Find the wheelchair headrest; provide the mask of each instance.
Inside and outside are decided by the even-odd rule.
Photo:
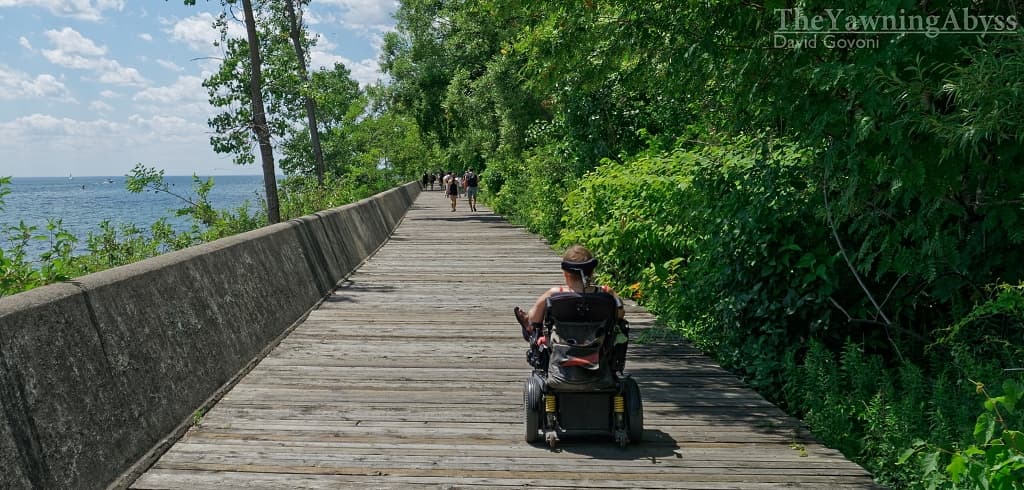
[[[581,262],[561,261],[561,269],[565,271],[580,271],[588,273],[594,270],[598,263],[597,258],[592,258],[589,260]]]

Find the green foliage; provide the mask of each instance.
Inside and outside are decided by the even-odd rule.
[[[303,93],[313,97],[317,105],[317,116],[320,127],[321,144],[328,173],[343,175],[347,164],[357,151],[349,140],[348,135],[352,127],[358,123],[366,102],[357,82],[351,78],[351,73],[344,65],[337,63],[330,69],[319,70],[312,73],[307,88]],[[291,131],[281,143],[280,148],[283,155],[279,165],[286,175],[315,175],[309,131]],[[291,128],[305,127],[296,121]]]
[[[948,350],[953,363],[961,369],[965,376],[981,379],[991,379],[1006,368],[1024,368],[1024,284],[1013,285],[1003,284],[991,288],[990,298],[972,310],[947,329],[939,330],[936,348]]]
[[[348,178],[344,179],[328,174],[325,178],[323,187],[318,184],[314,176],[297,176],[286,178],[280,182],[281,187],[280,192],[282,216],[285,220],[344,205],[372,195],[385,189],[376,190],[376,187],[364,184],[360,184],[355,180]]]
[[[11,178],[8,176],[2,176],[0,179],[0,210],[3,210],[4,202],[4,197],[10,193],[10,189],[6,188],[10,184]]]
[[[684,142],[669,151],[654,148],[621,165],[610,161],[582,179],[567,197],[561,244],[584,243],[602,258],[602,270],[613,277],[628,279],[618,283],[662,317],[681,326],[687,334],[729,366],[747,374],[749,382],[771,394],[781,386],[781,366],[787,351],[818,335],[840,343],[845,329],[828,325],[828,299],[834,288],[835,249],[815,238],[826,234],[825,224],[807,205],[819,201],[813,182],[815,155],[794,145],[759,139],[741,138],[719,144],[691,148]]]
[[[108,219],[100,222],[98,232],[89,232],[86,242],[87,256],[81,258],[92,272],[127,264],[158,255],[167,251],[192,245],[193,241],[188,234],[176,234],[163,219],[153,224],[150,235],[135,225],[131,224],[114,225]]]
[[[204,181],[193,174],[191,194],[186,195],[175,191],[163,179],[164,171],[146,167],[140,163],[135,166],[130,174],[126,175],[126,187],[130,192],[139,193],[148,190],[167,193],[182,202],[184,206],[174,211],[177,216],[185,216],[191,218],[193,225],[189,232],[177,236],[163,220],[152,224],[150,245],[145,248],[154,252],[149,255],[135,256],[134,252],[126,255],[126,263],[170,250],[174,250],[254,229],[267,224],[265,213],[261,215],[252,215],[248,201],[243,202],[234,210],[215,209],[209,199],[209,195],[214,185],[214,178],[208,178]],[[134,227],[126,227],[121,230],[128,241],[138,240],[142,232]],[[97,243],[118,243],[116,235],[108,226],[101,231],[105,238]],[[141,250],[141,247],[133,246],[131,250]],[[261,203],[265,209],[266,205],[261,199]],[[121,253],[113,253],[115,257]]]
[[[46,224],[46,230],[44,234],[35,226],[30,226],[21,221],[16,225],[4,225],[0,230],[3,235],[2,242],[7,243],[7,249],[0,249],[0,298],[56,281],[69,279],[81,274],[84,269],[82,265],[72,253],[78,239],[66,230],[59,219],[49,219]],[[50,246],[39,256],[38,264],[30,260],[26,252],[30,241],[46,240]],[[10,177],[0,177],[0,212],[4,206],[3,197],[10,193]]]
[[[888,367],[881,356],[866,353],[862,344],[847,341],[838,357],[824,344],[815,341],[811,343],[801,364],[791,357],[785,369],[785,401],[788,408],[798,414],[826,444],[861,462],[883,484],[902,487],[917,477],[917,470],[896,464],[900,453],[915,440],[928,435],[939,440],[957,439],[968,421],[961,409],[967,392],[963,390],[955,396],[941,398],[936,395],[938,389],[947,385],[944,380],[935,381],[926,379],[922,370],[914,365]],[[943,431],[937,421],[955,419],[955,431]]]
[[[45,232],[22,222],[17,225],[7,225],[2,229],[7,247],[0,250],[0,296],[13,294],[51,283],[68,280],[89,273],[127,264],[172,251],[257,228],[266,225],[265,215],[253,215],[247,202],[233,210],[215,209],[208,199],[214,185],[213,179],[202,180],[193,176],[192,194],[179,194],[164,181],[164,171],[138,164],[126,178],[126,188],[135,194],[145,191],[163,192],[178,198],[184,206],[174,211],[176,215],[190,218],[192,223],[189,230],[178,232],[163,217],[145,229],[133,224],[117,225],[106,220],[101,222],[97,231],[87,233],[84,252],[75,249],[80,240],[64,229],[60,219],[49,219]],[[34,241],[48,241],[48,248],[35,259],[27,255],[28,244]],[[0,182],[0,197],[10,192],[5,186],[10,180],[4,177]]]
[[[948,450],[936,445],[918,441],[901,455],[898,462],[903,465],[914,457],[923,474],[921,483],[925,489],[949,488],[956,489],[986,489],[1015,490],[1024,489],[1024,433],[1016,429],[1024,419],[1021,415],[1018,406],[1024,393],[1024,384],[1007,378],[1003,383],[1000,396],[992,396],[983,383],[975,382],[977,392],[985,397],[984,410],[977,418],[973,427],[973,441],[960,449]]]
[[[6,249],[0,249],[0,297],[13,294],[54,282],[66,280],[85,273],[86,268],[78,258],[73,255],[77,239],[64,229],[61,219],[49,219],[45,232],[40,232],[36,226],[29,226],[22,221],[17,225],[4,225],[1,231],[5,235],[3,242],[8,244]],[[36,261],[29,258],[26,251],[31,241],[48,241],[48,247]],[[0,178],[0,195],[6,194],[4,185],[8,182]]]
[[[214,184],[212,177],[203,182],[197,176],[193,175],[193,188],[194,196],[188,196],[180,194],[172,190],[170,185],[164,181],[164,171],[146,167],[139,162],[126,177],[126,189],[133,193],[140,193],[147,190],[166,193],[185,203],[185,207],[176,210],[176,216],[189,216],[201,224],[209,226],[216,221],[217,215],[208,198]]]

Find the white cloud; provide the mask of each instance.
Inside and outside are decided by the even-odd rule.
[[[90,21],[100,21],[103,17],[103,12],[107,10],[114,10],[121,11],[124,7],[124,0],[0,0],[0,7],[38,7],[47,9],[55,16],[72,18]]]
[[[69,147],[80,144],[88,145],[92,142],[102,138],[109,138],[115,136],[124,129],[124,125],[102,119],[91,121],[83,121],[67,118],[58,118],[53,116],[35,113],[6,123],[0,123],[0,136],[7,142],[47,141]]]
[[[120,97],[120,94],[110,90],[104,90],[100,92],[100,95],[105,98],[116,98]]]
[[[332,53],[337,46],[324,36],[320,35],[318,43],[310,52],[311,69],[330,69],[337,63],[342,63],[350,70],[352,78],[364,86],[371,85],[383,77],[377,60],[370,58],[359,61],[355,61]]]
[[[196,131],[202,132],[206,130],[205,122],[214,112],[208,101],[207,90],[202,85],[203,79],[198,76],[179,76],[175,82],[167,86],[147,88],[138,92],[132,97],[136,110],[154,115],[156,117],[169,114],[185,117],[201,122],[195,125]]]
[[[152,41],[153,39],[152,35],[151,35],[147,33],[141,33],[137,36],[141,39],[148,42]]]
[[[107,50],[105,46],[98,46],[91,40],[83,36],[75,30],[69,27],[65,27],[59,31],[53,30],[49,30],[44,33],[54,46],[56,50],[67,53],[74,53],[89,56],[101,56],[106,54]]]
[[[103,58],[87,58],[83,56],[68,54],[58,50],[42,50],[43,56],[50,62],[63,67],[92,71],[97,73],[99,82],[122,85],[144,85],[147,81],[136,69],[122,66],[119,62]]]
[[[214,47],[214,43],[220,41],[220,34],[218,30],[213,28],[213,24],[217,17],[207,11],[187,18],[176,21],[163,21],[172,26],[167,30],[173,41],[184,43],[194,50],[203,53],[210,53],[219,52],[219,48]],[[229,37],[245,37],[244,27],[239,23],[231,22],[229,26]]]
[[[384,34],[394,29],[395,21],[392,16],[399,6],[399,2],[393,1],[363,0],[323,0],[317,3],[320,9],[316,13],[309,11],[304,14],[304,19],[309,26],[316,25],[326,28],[339,25],[344,29],[360,37],[370,41],[370,46],[378,52],[383,44]],[[323,5],[331,5],[341,12],[323,12]]]
[[[329,69],[333,67],[335,63],[342,63],[350,70],[352,79],[356,80],[362,86],[372,85],[382,77],[378,62],[374,59],[366,59],[359,61],[353,61],[341,56],[334,55],[321,52],[313,52],[311,55],[311,61],[313,69]]]
[[[390,29],[395,23],[390,14],[398,8],[398,2],[394,1],[366,0],[320,0],[320,4],[334,5],[342,9],[341,22],[348,27],[358,31],[378,31]]]
[[[23,37],[19,37],[19,45],[30,51],[33,49],[31,44],[27,38]]]
[[[184,68],[171,61],[162,59],[156,59],[156,63],[165,68],[169,70],[179,72],[184,71]]]
[[[145,85],[148,81],[134,68],[128,68],[122,67],[115,61],[104,60],[110,63],[104,65],[105,69],[99,74],[98,80],[103,83],[134,86]]]
[[[101,100],[97,100],[90,103],[89,106],[90,109],[97,112],[109,112],[115,109],[109,104]]]
[[[136,69],[122,66],[119,62],[101,57],[107,51],[106,47],[98,46],[73,29],[67,27],[60,31],[50,30],[45,33],[56,49],[45,49],[41,51],[44,58],[56,65],[69,68],[92,71],[96,73],[98,82],[123,85],[144,85],[147,81]]]
[[[192,101],[207,101],[207,91],[202,85],[203,79],[197,76],[179,76],[177,80],[172,84],[164,87],[151,87],[140,91],[133,96],[133,100],[137,102],[149,102],[169,105]]]
[[[324,18],[314,12],[308,10],[303,13],[303,20],[304,24],[310,26],[320,24],[326,22],[330,22],[330,17]]]
[[[129,117],[129,122],[142,129],[150,131],[154,133],[158,132],[166,134],[171,134],[194,133],[197,125],[181,117],[175,116],[167,116],[157,115],[147,118],[137,114],[134,114]]]
[[[27,74],[13,70],[0,64],[0,100],[11,100],[23,98],[56,98],[64,100],[73,101],[67,88],[63,83],[51,75],[47,74],[39,75],[34,78]]]
[[[154,115],[147,117],[137,114],[129,116],[128,121],[131,126],[131,141],[138,145],[151,145],[156,144],[163,146],[176,143],[189,142],[196,144],[204,144],[207,137],[206,133],[208,129],[205,124],[201,124],[176,115]]]

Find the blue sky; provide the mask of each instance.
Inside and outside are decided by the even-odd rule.
[[[137,163],[164,169],[168,175],[260,174],[258,166],[239,167],[233,164],[230,157],[215,154],[210,147],[207,120],[214,113],[201,82],[218,67],[221,50],[212,45],[219,35],[210,25],[221,10],[220,0],[198,0],[195,7],[187,7],[179,0],[0,0],[0,176],[124,175]],[[314,69],[343,62],[361,84],[370,84],[380,77],[377,59],[383,34],[394,27],[395,0],[312,0],[304,18],[308,28],[320,37],[311,57]],[[237,25],[234,32],[244,37],[244,26]]]

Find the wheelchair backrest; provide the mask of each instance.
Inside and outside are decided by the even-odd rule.
[[[553,294],[546,301],[545,323],[549,333],[548,342],[549,352],[546,380],[548,387],[562,391],[588,391],[598,389],[610,389],[616,385],[610,360],[617,321],[618,303],[613,295],[605,292],[588,293],[562,292]]]
[[[618,304],[614,296],[605,292],[584,293],[572,292],[560,292],[553,294],[547,298],[545,323],[563,340],[576,344],[587,344],[611,334],[617,321]]]

